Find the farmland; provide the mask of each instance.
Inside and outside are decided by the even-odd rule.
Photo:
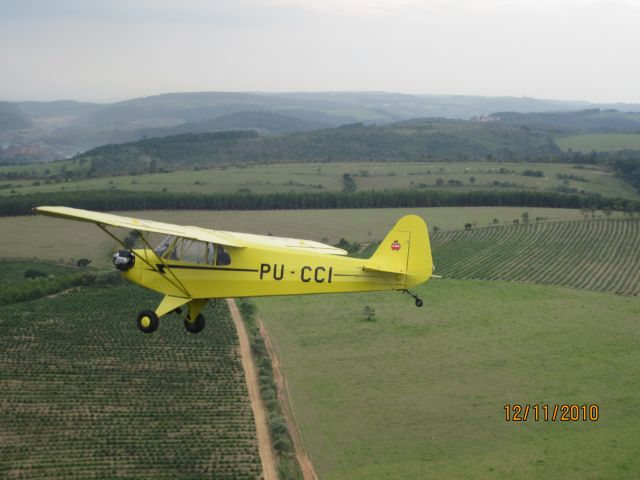
[[[560,285],[635,296],[640,296],[640,220],[605,220],[561,222],[493,227],[434,234],[432,238],[435,264],[439,274],[449,278],[468,279],[503,280]]]
[[[208,328],[198,336],[188,335],[177,317],[166,317],[157,336],[144,336],[135,329],[135,316],[140,309],[154,307],[158,300],[156,295],[132,286],[125,288],[83,288],[78,292],[0,308],[0,432],[0,478],[205,478],[256,479],[261,473],[252,413],[237,352],[238,340],[225,303],[220,301],[215,311],[207,307]]]
[[[600,151],[635,150],[640,150],[640,133],[585,133],[556,139],[556,143],[564,150],[570,150],[583,152]]]
[[[46,177],[41,178],[42,164],[33,171],[34,177],[21,180],[5,179],[0,185],[0,195],[8,195],[46,192],[113,189],[139,191],[162,191],[180,193],[201,193],[250,191],[254,193],[340,191],[343,187],[343,175],[347,173],[353,177],[359,190],[410,189],[449,189],[455,191],[466,191],[496,189],[512,189],[546,191],[573,189],[610,197],[638,198],[637,191],[603,167],[591,166],[587,167],[565,164],[550,164],[491,162],[452,162],[429,163],[420,162],[362,163],[325,163],[239,166],[217,167],[203,169],[84,179],[54,182]],[[30,166],[16,167],[0,167],[0,173],[12,171],[30,175]],[[50,164],[52,174],[58,174],[62,164],[72,171],[72,161]],[[541,172],[542,176],[523,175],[525,171]]]
[[[532,221],[539,216],[549,221],[582,219],[582,214],[579,210],[546,208],[493,207],[439,207],[435,208],[393,209],[287,210],[254,212],[250,211],[160,211],[124,212],[124,214],[155,220],[186,225],[195,225],[207,228],[310,239],[333,244],[343,238],[364,244],[381,240],[401,216],[410,213],[424,217],[432,231],[437,227],[442,231],[462,229],[467,222],[479,227],[493,224],[495,218],[500,225],[510,224],[527,211]],[[116,244],[98,228],[90,224],[76,223],[40,216],[0,217],[0,251],[9,252],[12,257],[30,258],[35,257],[64,263],[82,258],[92,259],[92,266],[108,266]]]
[[[433,280],[417,290],[425,301],[425,307],[417,310],[407,296],[390,293],[257,299],[258,307],[280,355],[288,380],[293,405],[307,450],[322,479],[418,478],[634,478],[640,469],[637,445],[640,422],[634,412],[640,387],[637,320],[640,315],[639,299],[557,287],[483,281]],[[508,403],[552,404],[557,403],[599,404],[602,418],[596,422],[505,422],[503,406]],[[375,321],[366,321],[362,311],[365,304],[375,308]]]
[[[255,300],[281,358],[304,443],[321,479],[512,477],[523,478],[630,478],[640,467],[635,450],[639,423],[632,414],[640,390],[636,319],[640,316],[638,265],[640,220],[574,210],[523,208],[447,208],[261,212],[155,211],[133,213],[146,218],[232,230],[308,238],[334,243],[342,237],[365,244],[379,240],[402,214],[417,213],[430,224],[437,273],[446,277],[417,288],[426,306],[417,310],[409,297],[395,292],[259,299]],[[186,336],[177,319],[167,319],[150,339],[133,330],[134,313],[157,302],[156,296],[131,286],[108,289],[83,288],[77,293],[0,308],[0,385],[10,393],[0,409],[0,425],[17,447],[0,450],[0,473],[63,477],[78,471],[87,476],[175,478],[206,476],[216,471],[223,478],[253,478],[259,463],[250,413],[235,351],[237,341],[225,310],[216,321],[208,311],[209,324],[202,337]],[[0,247],[16,256],[60,259],[91,257],[98,266],[107,265],[113,242],[94,226],[41,217],[0,218]],[[598,404],[602,413],[598,422],[505,422],[503,405],[517,402]],[[77,453],[95,432],[107,432],[90,452]],[[43,447],[60,431],[69,439],[51,452]],[[362,311],[367,304],[375,309],[373,321],[366,321]],[[513,225],[526,211],[531,224]],[[234,411],[224,394],[243,407]],[[572,289],[533,283],[578,287]],[[19,447],[34,444],[32,451]]]

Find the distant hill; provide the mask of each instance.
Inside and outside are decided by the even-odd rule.
[[[607,133],[611,132],[626,133],[635,133],[640,132],[640,112],[623,112],[615,110],[602,110],[597,108],[570,112],[548,112],[534,113],[502,112],[494,113],[483,119],[475,119],[493,121],[503,124],[572,132],[592,132]]]
[[[80,115],[89,112],[95,111],[103,107],[101,104],[88,102],[80,102],[69,100],[61,100],[57,101],[46,102],[38,101],[27,101],[19,102],[15,105],[26,115],[32,119],[37,119],[49,117],[56,117],[76,115]]]
[[[231,130],[253,130],[265,134],[288,132],[309,131],[330,127],[331,124],[311,119],[307,120],[298,117],[266,111],[243,111],[222,116],[209,121],[186,123],[170,128],[162,128],[143,130],[138,131],[140,135],[152,137],[192,133],[200,133]]]
[[[0,102],[0,133],[11,130],[19,130],[32,127],[32,123],[28,117],[14,104],[7,102]]]
[[[40,102],[20,102],[13,104],[23,115],[16,124],[14,108],[13,120],[5,123],[5,129],[0,131],[0,143],[12,146],[24,154],[0,161],[45,161],[66,157],[105,144],[130,142],[150,137],[235,129],[252,129],[264,134],[302,131],[358,123],[382,125],[415,118],[469,119],[476,117],[488,118],[493,112],[563,112],[596,108],[610,109],[611,106],[588,103],[536,99],[525,97],[489,97],[450,95],[412,95],[382,92],[295,92],[289,93],[196,92],[192,93],[172,93],[138,98],[105,104],[70,101]],[[530,122],[557,129],[557,121],[547,119],[509,117],[505,122],[515,125]],[[640,111],[640,105],[620,105],[615,106],[621,111]],[[610,115],[604,111],[600,116]],[[611,118],[608,127],[614,123]]]
[[[192,93],[172,93],[133,99],[104,105],[87,112],[82,119],[84,125],[94,125],[104,128],[153,119],[180,119],[185,123],[195,123],[207,121],[237,112],[256,111],[280,113],[299,118],[298,112],[304,112],[304,119],[318,121],[331,126],[357,122],[372,123],[388,123],[416,117],[439,117],[455,119],[466,119],[499,111],[532,112],[567,111],[589,108],[594,105],[587,102],[571,102],[535,99],[524,97],[488,97],[445,95],[414,95],[380,92],[245,93],[237,92],[196,92]]]

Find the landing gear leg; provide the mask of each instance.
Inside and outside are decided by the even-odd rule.
[[[408,294],[415,299],[415,303],[416,307],[422,307],[423,305],[423,300],[421,299],[415,294],[406,289],[402,292]]]

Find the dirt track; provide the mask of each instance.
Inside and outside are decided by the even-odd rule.
[[[247,334],[241,316],[234,300],[232,299],[227,299],[230,312],[238,334],[241,358],[247,386],[256,425],[256,430],[259,453],[262,465],[264,480],[278,480],[277,469],[277,463],[267,426],[267,414],[261,396],[256,371],[252,357]]]
[[[295,454],[302,471],[304,480],[318,480],[318,477],[308,456],[304,447],[293,412],[288,393],[287,381],[282,371],[277,354],[262,320],[258,315],[257,317],[257,323],[265,343],[266,348],[271,359],[273,367],[274,379],[276,383],[278,396],[286,421],[288,429],[292,438]]]

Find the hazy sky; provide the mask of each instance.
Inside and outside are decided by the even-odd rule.
[[[368,90],[439,94],[501,95],[614,102],[640,102],[640,0],[14,0],[0,0],[0,100],[69,99],[108,101],[175,91],[337,91]]]

